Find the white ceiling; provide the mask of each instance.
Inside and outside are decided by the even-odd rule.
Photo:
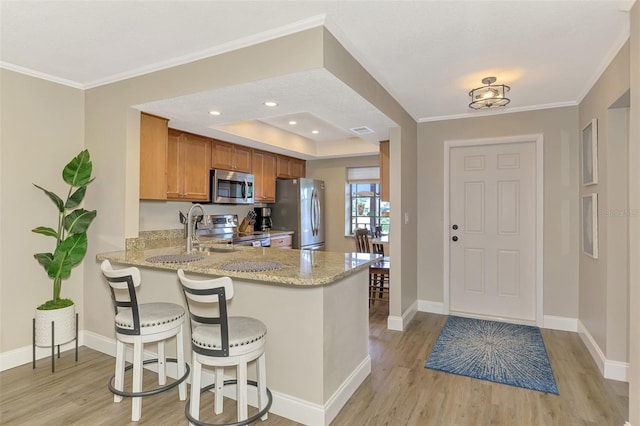
[[[136,1],[1,1],[0,66],[80,88],[89,88],[209,56],[320,25],[326,26],[361,64],[386,88],[417,122],[487,114],[468,109],[468,90],[480,86],[482,77],[497,76],[497,83],[511,85],[511,102],[506,108],[487,112],[499,113],[578,104],[629,36],[629,11],[635,0],[505,1]],[[297,152],[306,158],[353,155],[376,151],[375,142],[386,138],[393,122],[325,70],[312,71],[140,106],[146,111],[171,118],[171,126],[258,146],[275,145],[275,151]],[[357,137],[349,128],[368,126],[375,132]],[[274,98],[280,105],[268,110],[261,102]],[[215,118],[206,113],[213,108],[221,109],[224,115]],[[321,130],[316,136],[308,133],[314,128]],[[287,123],[295,117],[296,127]]]

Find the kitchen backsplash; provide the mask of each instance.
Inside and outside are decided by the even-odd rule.
[[[139,230],[141,234],[143,231],[170,230],[182,228],[179,217],[179,211],[181,211],[186,215],[193,203],[189,202],[169,201],[143,201],[141,200],[139,204]],[[206,214],[237,214],[239,218],[245,217],[249,211],[256,207],[263,207],[268,205],[257,203],[252,205],[231,205],[209,204],[202,204]]]

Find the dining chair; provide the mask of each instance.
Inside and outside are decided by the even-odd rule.
[[[368,234],[369,236],[369,231],[365,228],[359,228],[355,230],[354,234],[356,246],[356,252],[363,253],[369,253],[371,252],[370,248]]]
[[[376,243],[372,242],[372,252],[378,254],[380,254],[384,256],[384,245],[381,243]],[[374,235],[373,233],[374,238],[378,238],[378,239],[382,237],[382,227],[377,225],[374,229]]]
[[[390,262],[388,257],[384,257],[369,267],[369,302],[370,306],[374,304],[376,300],[383,300],[388,302],[389,298],[389,288]],[[356,251],[362,253],[371,253],[368,235],[369,231],[365,228],[357,228],[354,233],[356,245]]]

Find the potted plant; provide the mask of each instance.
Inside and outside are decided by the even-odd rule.
[[[62,172],[62,178],[70,187],[65,201],[55,193],[35,184],[33,185],[41,190],[53,201],[57,208],[57,229],[41,226],[32,230],[32,232],[55,238],[55,250],[51,253],[35,253],[34,257],[44,268],[48,275],[53,281],[53,298],[39,306],[36,310],[36,346],[49,346],[65,343],[75,338],[75,306],[72,300],[60,297],[62,281],[71,275],[72,268],[79,264],[85,256],[87,249],[87,236],[86,231],[97,214],[95,210],[89,212],[80,206],[85,196],[87,185],[92,182],[92,165],[88,150],[83,150],[66,165]],[[51,341],[51,321],[55,321],[55,342]]]

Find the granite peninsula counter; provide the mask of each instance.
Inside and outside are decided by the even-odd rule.
[[[200,258],[181,262],[154,262],[153,260],[162,257],[179,260],[181,256],[187,255],[184,245],[168,247],[122,251],[98,254],[97,259],[101,261],[107,259],[114,263],[159,269],[174,270],[181,268],[188,272],[209,275],[248,279],[267,283],[286,284],[296,286],[313,286],[329,284],[364,269],[381,256],[364,253],[340,253],[320,251],[277,249],[258,247],[238,246],[228,249],[219,244],[203,244],[204,248],[219,246],[216,252],[194,251],[188,255]],[[237,262],[260,262],[273,264],[275,269],[263,271],[249,271],[245,272],[225,269],[225,265],[229,265]]]
[[[368,266],[380,256],[371,254],[313,251],[270,248],[234,247],[233,251],[215,252],[191,252],[203,259],[181,263],[156,263],[148,260],[158,256],[186,256],[184,240],[176,239],[169,244],[165,241],[160,243],[132,244],[127,240],[129,250],[97,254],[97,261],[107,259],[116,264],[141,267],[142,281],[138,297],[141,302],[167,301],[184,304],[182,292],[175,270],[182,268],[191,276],[229,276],[233,278],[235,295],[229,304],[230,315],[257,317],[266,324],[268,330],[266,346],[267,382],[273,394],[272,413],[309,425],[328,425],[371,371],[371,361],[368,351],[369,322],[368,317]],[[254,272],[237,272],[224,269],[225,265],[246,262],[266,262],[281,265],[277,269]],[[250,386],[249,403],[255,405],[255,394]],[[190,333],[185,333],[185,347],[190,348]],[[208,379],[203,376],[203,386],[212,382],[213,375]],[[202,244],[220,247],[214,240]],[[231,398],[233,389],[229,389]]]

